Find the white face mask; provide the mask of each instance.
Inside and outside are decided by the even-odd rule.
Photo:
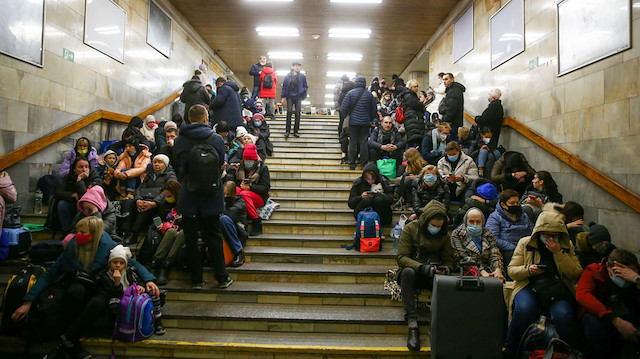
[[[488,144],[491,140],[491,138],[483,138],[483,142],[486,144]]]

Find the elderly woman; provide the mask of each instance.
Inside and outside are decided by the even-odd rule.
[[[541,313],[550,315],[561,338],[571,344],[575,343],[575,290],[574,283],[581,275],[582,269],[569,237],[562,215],[550,212],[542,212],[536,222],[532,235],[520,239],[508,267],[508,274],[515,281],[513,293],[510,299],[509,308],[511,319],[504,348],[509,356],[514,354],[527,327],[537,319]]]
[[[401,270],[398,279],[401,289],[405,316],[409,329],[409,334],[406,346],[411,350],[420,350],[419,330],[417,318],[415,293],[417,289],[425,289],[432,290],[434,274],[447,274],[453,266],[453,250],[447,232],[448,219],[445,205],[437,201],[433,200],[426,205],[419,219],[406,225],[401,234],[398,247],[397,261]]]
[[[451,242],[455,255],[455,264],[461,267],[463,262],[472,262],[477,264],[476,268],[478,276],[487,277],[497,277],[504,281],[502,257],[494,237],[491,232],[484,227],[485,223],[485,218],[483,212],[479,209],[474,207],[468,210],[465,215],[463,221],[453,232],[451,238]]]
[[[45,357],[50,358],[58,357],[65,353],[69,354],[74,358],[86,358],[92,356],[79,344],[79,339],[95,326],[97,319],[102,317],[107,311],[107,301],[105,295],[96,291],[91,282],[97,273],[106,269],[108,262],[110,250],[117,245],[103,229],[103,221],[99,218],[91,216],[80,220],[76,227],[77,233],[56,261],[54,265],[43,274],[30,289],[24,297],[24,304],[17,309],[12,315],[13,321],[19,321],[25,319],[33,301],[39,296],[41,292],[51,285],[60,277],[69,278],[61,282],[65,290],[63,305],[66,314],[63,333],[60,337],[60,344]],[[160,291],[154,282],[155,277],[136,261],[132,259],[130,262],[145,281],[147,290],[158,296]]]

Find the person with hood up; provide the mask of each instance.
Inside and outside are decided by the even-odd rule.
[[[369,207],[379,214],[381,221],[381,225],[387,225],[392,223],[392,216],[391,205],[393,202],[393,190],[388,179],[380,173],[375,163],[369,163],[364,168],[361,176],[354,181],[350,191],[348,202],[348,207],[354,210],[354,218],[357,218],[359,212]]]
[[[151,154],[146,144],[141,143],[135,138],[131,138],[126,141],[125,151],[119,157],[119,161],[114,175],[119,181],[119,187],[121,195],[121,199],[132,198],[135,190],[144,178],[147,167],[150,162]]]
[[[405,316],[409,329],[409,334],[406,346],[413,351],[420,350],[420,343],[416,307],[416,290],[421,289],[431,290],[435,274],[447,275],[453,269],[454,263],[453,250],[450,239],[447,234],[448,220],[446,208],[441,202],[434,200],[427,204],[418,220],[408,223],[402,231],[399,241],[397,255],[397,262],[400,268],[398,282],[401,288]]]
[[[243,152],[242,159],[235,174],[235,181],[239,190],[237,194],[243,196],[248,210],[249,219],[251,220],[251,228],[250,235],[254,236],[262,233],[262,223],[260,217],[251,208],[258,208],[263,207],[269,197],[270,181],[270,174],[267,165],[259,158],[254,144],[246,144]]]
[[[441,115],[441,121],[449,123],[451,125],[452,135],[454,140],[458,140],[458,128],[463,126],[464,104],[464,93],[467,89],[461,84],[454,81],[454,77],[452,73],[447,73],[443,76],[443,80],[446,87],[445,96],[439,106],[439,112]]]
[[[372,132],[368,142],[369,152],[369,160],[374,162],[385,157],[391,158],[396,160],[396,167],[399,168],[401,166],[405,144],[402,136],[394,125],[391,116],[385,116],[381,122],[381,126],[375,128]]]
[[[622,249],[614,249],[608,257],[586,267],[579,280],[576,292],[576,299],[579,305],[578,315],[583,327],[588,351],[586,357],[591,359],[608,358],[637,358],[640,350],[640,291],[640,279],[638,259],[632,252]]]
[[[407,87],[400,87],[396,97],[399,101],[404,115],[404,119],[403,123],[405,131],[407,146],[410,147],[419,147],[421,144],[425,135],[424,113],[425,111],[424,105],[420,101],[417,94],[419,87],[416,80],[411,80],[407,83]]]
[[[252,135],[257,139],[255,143],[260,157],[264,160],[273,153],[273,145],[270,139],[270,131],[269,126],[266,121],[263,115],[258,113],[253,115],[247,126],[247,132]]]
[[[575,294],[574,282],[580,277],[582,270],[567,232],[562,215],[550,212],[542,212],[538,218],[532,234],[519,240],[512,259],[508,265],[508,274],[514,281],[513,293],[509,299],[508,308],[511,320],[509,326],[505,343],[505,350],[508,357],[513,356],[527,327],[538,319],[541,313],[549,313],[552,320],[561,339],[574,346],[576,341]]]
[[[90,140],[86,137],[80,137],[76,142],[74,149],[69,150],[59,170],[58,174],[62,179],[70,172],[70,168],[76,157],[81,156],[87,158],[91,169],[95,169],[98,164],[98,157],[96,149],[92,146]]]
[[[349,77],[345,74],[340,77],[337,81],[334,87],[333,97],[334,105],[335,108],[338,112],[341,111],[341,99],[344,99],[344,96],[341,98],[342,88],[345,83],[349,82]]]
[[[102,181],[96,171],[90,168],[89,163],[86,157],[78,156],[72,164],[71,170],[56,189],[55,198],[53,208],[57,210],[59,220],[62,232],[67,233],[72,229],[71,224],[76,213],[77,201],[84,196],[87,190],[93,186],[101,185]]]
[[[485,217],[481,210],[477,208],[471,208],[465,214],[462,222],[453,232],[451,238],[451,243],[455,254],[455,262],[457,267],[462,266],[462,263],[469,262],[477,263],[479,265],[472,270],[476,276],[487,277],[495,277],[504,281],[502,257],[494,237],[492,233],[485,228]],[[466,273],[468,268],[464,268]]]
[[[445,156],[438,161],[437,168],[441,175],[446,181],[449,187],[452,201],[460,201],[464,200],[463,195],[468,184],[479,177],[477,167],[473,159],[460,150],[460,145],[456,142],[450,141],[445,148]]]
[[[277,76],[273,69],[273,65],[271,61],[265,63],[260,74],[260,97],[265,105],[266,109],[265,116],[275,119],[275,104],[277,80]],[[269,81],[264,81],[267,76],[271,77],[271,82],[270,87],[264,87],[269,85]]]
[[[152,142],[155,144],[156,141],[155,136],[155,132],[157,125],[155,118],[153,115],[148,115],[144,120],[144,124],[141,130],[141,132],[146,139],[150,142]]]
[[[185,103],[183,119],[186,124],[191,122],[188,116],[189,109],[196,104],[200,104],[204,106],[209,105],[210,101],[210,97],[206,89],[203,85],[199,77],[194,75],[191,79],[183,84],[183,91],[180,96],[180,101]]]
[[[256,63],[251,66],[249,74],[254,77],[253,91],[252,89],[251,99],[255,100],[255,99],[259,98],[260,94],[261,84],[261,75],[263,68],[266,64],[267,60],[266,56],[261,55],[258,63]]]
[[[113,239],[116,235],[116,211],[114,207],[106,197],[103,188],[100,186],[94,186],[89,189],[86,192],[77,203],[78,212],[72,222],[72,228],[76,228],[77,223],[83,218],[91,216],[97,217],[102,219],[104,227],[104,231],[109,234]]]
[[[345,112],[345,116],[349,114],[349,134],[350,138],[349,143],[348,153],[350,169],[354,170],[359,156],[359,163],[364,167],[369,160],[369,153],[367,140],[371,123],[378,118],[376,106],[376,101],[371,93],[366,90],[366,79],[362,76],[358,76],[355,81],[355,88],[347,93],[342,103],[342,108]]]
[[[442,203],[448,208],[450,201],[450,195],[449,188],[441,177],[437,168],[432,165],[428,165],[421,170],[421,171],[412,190],[413,204],[413,208],[414,212],[407,218],[412,221],[421,216],[424,206],[433,200],[436,200]]]
[[[518,192],[520,196],[522,196],[533,179],[536,172],[529,164],[525,156],[521,153],[513,151],[506,151],[495,163],[491,172],[491,179],[497,186],[501,186],[503,190],[508,189],[512,189]]]
[[[605,226],[591,222],[589,226],[588,232],[581,232],[576,235],[576,251],[582,267],[585,268],[590,264],[599,263],[609,255],[617,247],[612,244],[610,234],[608,230]]]
[[[286,131],[284,137],[286,138],[290,136],[291,122],[291,118],[295,111],[294,136],[299,138],[299,133],[301,110],[301,101],[305,99],[307,96],[308,87],[306,75],[300,72],[301,63],[297,61],[294,61],[290,72],[286,75],[282,85],[281,100],[283,107],[286,99]]]
[[[235,82],[229,81],[222,77],[216,78],[217,96],[211,102],[209,106],[212,119],[211,123],[214,124],[224,120],[232,129],[245,124],[242,117],[242,107],[241,100],[238,93],[239,89],[238,85]]]
[[[339,108],[340,114],[340,120],[338,128],[338,135],[342,137],[343,133],[342,129],[344,120],[347,114],[342,107],[342,102],[343,104],[344,99],[349,92],[355,88],[355,83],[349,79],[346,74],[341,77],[342,83],[340,87],[340,91],[337,99],[339,104],[337,108]],[[346,154],[349,150],[347,149],[342,151]],[[335,98],[335,92],[334,94],[334,100]]]
[[[6,203],[12,203],[16,202],[17,198],[17,192],[13,183],[9,175],[5,170],[0,173],[0,218],[4,219],[6,207]],[[2,230],[3,222],[4,221],[0,221],[0,231]]]

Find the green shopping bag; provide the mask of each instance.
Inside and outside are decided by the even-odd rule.
[[[392,159],[386,158],[385,159],[377,160],[377,167],[379,170],[380,174],[381,174],[389,178],[396,178],[396,159]]]

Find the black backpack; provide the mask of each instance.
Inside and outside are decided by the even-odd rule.
[[[263,80],[263,88],[268,89],[272,89],[273,87],[273,81],[272,74],[270,73],[266,73]]]
[[[14,323],[10,316],[24,303],[23,296],[29,291],[36,281],[45,271],[44,267],[27,264],[17,273],[11,277],[6,286],[2,303],[2,324],[0,328],[0,333],[4,335],[21,335],[24,326],[24,322]]]
[[[20,213],[21,207],[15,204],[7,206],[5,210],[5,214],[3,220],[3,228],[18,228],[22,227]]]
[[[221,175],[220,170],[220,159],[217,151],[212,144],[212,139],[216,134],[214,133],[201,141],[194,141],[189,139],[192,145],[188,158],[188,167],[186,175],[186,187],[188,192],[193,193],[206,195],[215,193],[219,188]]]

